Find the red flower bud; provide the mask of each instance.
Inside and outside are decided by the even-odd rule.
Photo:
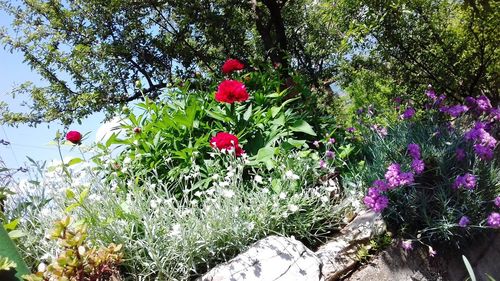
[[[141,133],[142,129],[139,127],[135,127],[133,130],[134,133],[137,134]]]
[[[72,143],[75,144],[80,144],[82,139],[82,136],[80,132],[76,131],[69,131],[66,135],[66,139]]]

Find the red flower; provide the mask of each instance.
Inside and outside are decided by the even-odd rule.
[[[222,67],[222,71],[224,74],[228,74],[234,71],[241,70],[244,68],[244,64],[239,61],[240,60],[234,59],[227,59],[223,65]]]
[[[240,147],[239,148],[238,138],[235,136],[229,133],[223,132],[219,132],[210,140],[210,144],[212,148],[216,148],[220,150],[224,149],[227,150],[234,150],[236,156],[241,156],[241,155],[246,152]]]
[[[215,99],[220,102],[225,102],[231,104],[235,102],[242,102],[246,101],[249,97],[244,84],[238,81],[234,80],[225,80],[219,84],[217,92],[215,95]]]
[[[69,131],[66,135],[66,139],[74,144],[80,144],[82,137],[81,133],[77,131]]]

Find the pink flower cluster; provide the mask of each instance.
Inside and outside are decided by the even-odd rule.
[[[452,106],[443,106],[439,109],[440,111],[448,114],[453,117],[458,117],[462,114],[468,111],[469,109],[467,106],[463,105],[456,105]]]
[[[388,201],[386,196],[379,193],[394,189],[398,187],[408,185],[414,183],[414,174],[421,174],[425,167],[424,161],[421,158],[421,149],[419,145],[414,143],[408,144],[408,154],[413,158],[411,165],[413,172],[403,172],[401,169],[401,165],[397,163],[393,163],[389,165],[385,174],[384,175],[385,180],[378,179],[374,181],[368,193],[364,198],[364,202],[367,207],[377,212],[380,212],[387,207]]]
[[[457,177],[452,186],[452,188],[457,189],[461,187],[462,187],[469,190],[474,190],[477,184],[477,180],[475,176],[469,173],[467,173],[461,176],[457,176]]]
[[[396,163],[392,163],[388,168],[385,174],[385,178],[387,181],[389,188],[394,188],[405,185],[413,183],[414,180],[413,173],[409,172],[402,172],[400,165]]]
[[[369,188],[367,196],[365,196],[364,201],[365,205],[371,209],[375,212],[381,212],[386,208],[388,204],[388,200],[387,196],[380,194],[380,190],[375,187],[371,187],[373,188]]]
[[[487,222],[490,227],[495,228],[500,228],[500,213],[494,212],[492,212],[488,217]]]
[[[414,143],[410,143],[407,148],[408,152],[408,153],[412,158],[411,168],[417,175],[422,173],[423,172],[425,168],[425,164],[423,160],[421,158],[421,150],[419,145]]]
[[[493,157],[493,152],[497,144],[497,140],[488,133],[487,129],[487,125],[481,122],[476,122],[475,126],[470,130],[466,132],[464,136],[466,140],[474,142],[474,150],[477,155],[483,160],[491,160]]]

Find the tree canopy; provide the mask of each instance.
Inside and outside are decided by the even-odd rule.
[[[27,112],[11,112],[6,104],[0,104],[0,122],[11,124],[27,123],[32,125],[57,120],[69,124],[99,110],[111,113],[122,105],[146,95],[155,99],[169,83],[190,77],[196,73],[217,75],[223,61],[229,57],[240,59],[248,64],[271,63],[280,65],[284,72],[297,71],[307,76],[314,85],[324,85],[320,81],[340,81],[346,85],[359,78],[355,74],[360,68],[390,79],[396,85],[404,85],[409,92],[418,90],[430,82],[440,90],[458,98],[465,95],[483,93],[498,101],[499,68],[498,37],[495,33],[499,19],[499,4],[495,1],[409,0],[405,1],[311,0],[196,0],[190,1],[168,0],[70,0],[22,0],[15,4],[0,0],[0,7],[14,17],[11,30],[4,28],[0,34],[4,47],[23,54],[26,62],[48,82],[44,87],[27,82],[14,89],[13,94],[24,96],[30,101]],[[142,92],[136,86],[136,81],[142,81]]]

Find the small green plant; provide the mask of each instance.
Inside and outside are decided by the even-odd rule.
[[[86,243],[87,233],[86,227],[82,224],[75,224],[71,225],[71,218],[68,217],[55,223],[55,227],[51,235],[51,239],[56,240],[61,247],[61,252],[49,265],[42,264],[38,266],[39,272],[31,275],[23,276],[24,280],[31,281],[55,280],[66,281],[97,280],[121,280],[118,268],[122,260],[121,245],[110,244],[108,247],[98,249],[94,247],[90,246]]]

